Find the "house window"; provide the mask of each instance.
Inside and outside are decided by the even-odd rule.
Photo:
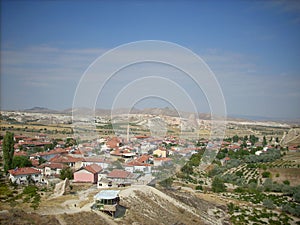
[[[99,186],[102,186],[102,183],[99,183]]]

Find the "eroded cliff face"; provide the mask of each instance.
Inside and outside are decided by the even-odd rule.
[[[53,196],[56,197],[64,195],[68,192],[66,191],[69,191],[70,186],[69,185],[69,181],[66,177],[66,179],[56,184],[55,187]]]
[[[288,131],[288,132],[284,134],[280,142],[280,145],[283,146],[287,146],[296,145],[296,146],[300,145],[300,128],[293,128]]]

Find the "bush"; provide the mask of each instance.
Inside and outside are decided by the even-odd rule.
[[[217,193],[221,192],[225,192],[226,190],[226,186],[222,180],[220,178],[216,177],[215,177],[212,182],[212,191]]]
[[[33,185],[30,185],[25,187],[22,194],[25,195],[26,195],[24,199],[23,198],[23,202],[30,202],[31,199],[33,199],[31,203],[32,203],[30,207],[34,208],[35,211],[38,207],[40,202],[40,198],[41,198],[39,194],[37,193],[38,189],[37,187]]]
[[[202,185],[198,185],[198,187],[197,185],[195,189],[197,190],[201,190],[202,192],[203,188]]]
[[[272,200],[267,198],[263,200],[263,206],[264,206],[269,209],[274,209],[275,207],[275,206]]]
[[[69,180],[73,179],[73,170],[72,172],[71,168],[65,168],[61,170],[60,175],[60,179],[65,180],[67,177]]]
[[[293,193],[293,197],[294,201],[298,202],[299,204],[300,202],[300,186],[296,186],[298,187],[294,188]]]
[[[20,167],[20,168],[23,167],[28,167],[32,166],[32,164],[30,160],[25,156],[14,156],[12,162],[12,166],[13,168]]]
[[[173,182],[173,178],[169,177],[169,178],[163,180],[159,182],[160,185],[165,188],[170,188],[172,186]]]
[[[193,167],[188,163],[187,163],[181,168],[181,172],[185,174],[192,174],[193,172]]]
[[[270,178],[271,177],[271,173],[268,171],[266,171],[262,173],[262,177],[265,178]]]
[[[284,179],[283,184],[288,185],[290,185],[290,181],[289,180],[285,180]]]
[[[236,176],[241,177],[243,176],[243,172],[241,171],[237,171],[235,174]]]

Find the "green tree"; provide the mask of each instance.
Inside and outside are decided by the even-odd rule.
[[[243,176],[243,172],[241,171],[237,171],[235,174],[236,176],[241,177]]]
[[[43,164],[44,163],[48,161],[44,159],[45,158],[39,157],[39,165]]]
[[[226,155],[223,151],[219,151],[216,157],[218,157],[216,158],[220,160],[226,157]]]
[[[232,139],[233,142],[238,142],[239,138],[238,135],[234,135]]]
[[[67,138],[66,141],[66,147],[77,145],[76,139],[71,138]]]
[[[21,167],[27,167],[32,166],[32,164],[30,160],[25,156],[14,156],[13,159],[12,164],[12,168]]]
[[[258,140],[257,136],[256,138],[255,135],[250,135],[250,141],[253,146]]]
[[[73,173],[72,169],[68,167],[69,168],[65,168],[61,170],[60,175],[60,179],[65,180],[67,178],[70,180],[74,179],[73,178]]]
[[[270,178],[271,177],[271,173],[269,171],[265,171],[262,173],[262,177],[265,178]]]
[[[226,190],[226,186],[222,180],[220,178],[216,177],[215,177],[212,182],[212,191],[215,192],[225,192]]]
[[[293,198],[294,200],[295,201],[299,203],[300,203],[300,186],[297,186],[294,190]]]
[[[267,198],[263,200],[263,206],[264,206],[269,209],[274,209],[276,207],[271,199]]]
[[[262,145],[265,146],[267,145],[267,141],[265,136],[264,135]]]
[[[2,147],[3,151],[4,167],[4,171],[7,172],[8,170],[13,168],[12,161],[13,163],[14,147],[14,134],[10,132],[6,132],[6,134],[5,134]]]
[[[290,181],[289,180],[285,180],[284,179],[283,184],[288,185],[290,185]]]
[[[247,144],[245,140],[244,140],[242,144],[241,143],[241,147],[246,148],[247,146]]]
[[[168,189],[172,186],[173,180],[174,179],[170,177],[168,178],[163,180],[158,183],[163,187]]]
[[[192,174],[193,172],[193,167],[188,163],[187,163],[181,168],[181,172],[185,174]]]

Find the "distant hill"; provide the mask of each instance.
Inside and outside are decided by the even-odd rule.
[[[21,111],[27,112],[42,113],[59,113],[59,111],[50,109],[49,108],[41,107],[32,107],[34,108],[26,109],[25,109]]]
[[[136,108],[129,109],[125,108],[114,109],[114,113],[115,115],[128,113],[129,112],[133,114],[139,114],[158,115],[163,115],[176,117],[181,116],[185,118],[189,118],[196,113],[181,111],[177,112],[176,110],[168,107],[160,108],[153,108],[149,107],[149,108],[140,109]],[[96,108],[95,112],[91,109],[83,107],[77,108],[70,108],[60,111],[47,108],[43,107],[33,107],[33,108],[22,110],[20,110],[25,112],[44,113],[53,113],[70,114],[75,113],[81,115],[93,115],[94,113],[98,116],[111,116],[111,109],[104,109]],[[227,120],[236,121],[269,121],[280,122],[298,125],[300,124],[300,119],[294,119],[276,118],[261,116],[240,115],[234,114],[227,115]],[[211,116],[210,113],[198,113],[198,119],[210,120]]]

